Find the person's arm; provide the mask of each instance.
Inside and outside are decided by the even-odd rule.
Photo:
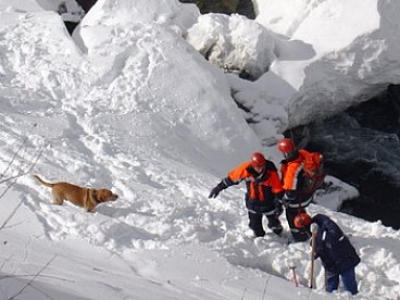
[[[285,173],[282,182],[282,186],[284,190],[284,195],[283,193],[282,201],[284,204],[290,202],[291,202],[296,199],[298,193],[296,189],[297,187],[297,176],[301,169],[299,164],[297,163],[291,163],[287,165],[285,169]]]
[[[244,179],[248,176],[246,169],[248,167],[249,163],[247,162],[242,164],[233,170],[229,172],[228,176],[221,180],[221,182],[211,190],[209,197],[210,198],[216,198],[220,192],[230,186],[238,184]]]
[[[269,183],[272,188],[272,192],[276,195],[281,194],[284,192],[281,182],[278,175],[277,171],[271,171],[269,175]]]
[[[216,198],[221,191],[227,188],[227,186],[224,182],[224,178],[219,184],[212,189],[210,193],[209,198]]]
[[[297,163],[293,162],[288,165],[285,171],[285,172],[283,180],[283,184],[282,184],[285,191],[295,191],[297,187],[298,179],[298,175],[301,170],[301,167],[299,163]]]

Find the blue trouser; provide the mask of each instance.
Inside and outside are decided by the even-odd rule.
[[[339,274],[340,273],[332,273],[327,271],[327,275],[326,273],[327,279],[326,290],[327,292],[331,292],[338,289],[339,281],[339,275],[340,275],[343,283],[346,290],[350,292],[354,295],[358,293],[357,282],[356,283],[355,272],[354,267],[353,267]]]

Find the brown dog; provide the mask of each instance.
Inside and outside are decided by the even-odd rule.
[[[90,212],[99,204],[103,202],[114,201],[118,199],[118,195],[112,193],[112,191],[108,189],[93,189],[80,187],[66,182],[50,183],[44,181],[37,175],[33,175],[36,180],[40,183],[48,187],[51,187],[52,189],[53,204],[62,205],[65,199],[78,206],[82,207],[86,209],[86,211]]]

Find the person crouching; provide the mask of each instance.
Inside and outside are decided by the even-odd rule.
[[[355,249],[349,240],[344,234],[338,225],[331,219],[327,216],[322,214],[317,214],[312,218],[306,213],[300,213],[294,217],[294,223],[297,228],[305,228],[309,233],[313,232],[316,233],[315,242],[315,248],[314,259],[320,258],[326,273],[326,292],[332,292],[338,289],[339,283],[339,277],[341,277],[345,289],[354,295],[358,293],[357,283],[355,275],[355,267],[359,264],[361,260]]]

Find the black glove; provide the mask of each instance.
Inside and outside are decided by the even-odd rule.
[[[282,203],[282,200],[285,194],[285,193],[286,192],[282,191],[276,194],[275,195],[275,201],[276,205],[278,203]]]
[[[209,197],[210,198],[216,198],[220,192],[226,188],[227,187],[223,181],[221,181],[217,186],[212,189],[210,194]]]
[[[282,215],[283,211],[284,211],[283,209],[283,205],[280,203],[276,206],[275,211],[275,216],[278,217],[281,215]]]
[[[283,207],[282,200],[284,192],[280,192],[282,193],[278,193],[275,198],[275,214],[278,218],[283,212]]]

